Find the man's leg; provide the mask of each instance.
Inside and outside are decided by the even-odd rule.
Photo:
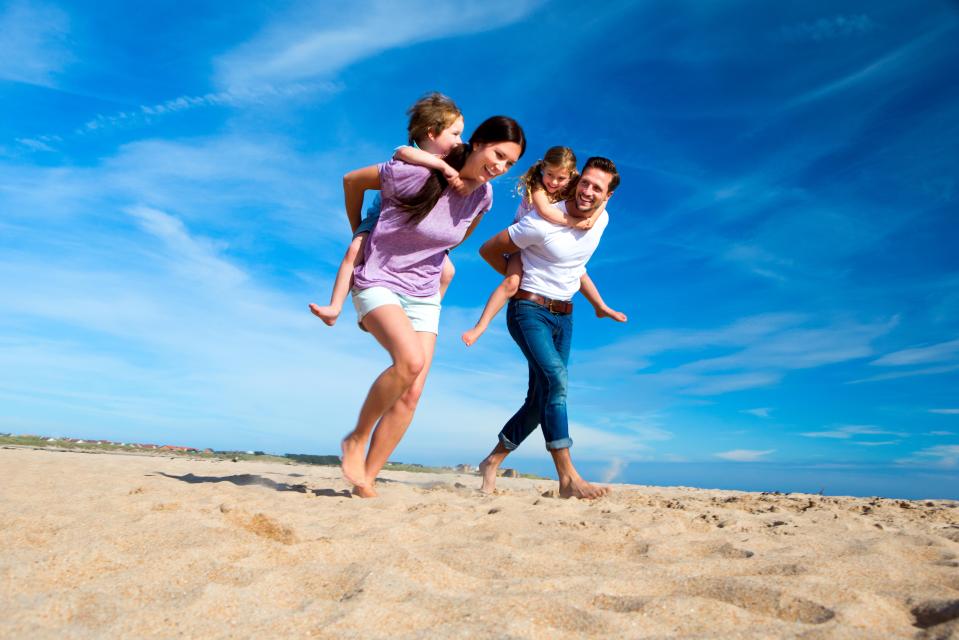
[[[607,494],[610,489],[588,483],[579,475],[572,462],[570,452],[572,441],[569,437],[566,401],[566,389],[568,381],[568,364],[572,338],[572,315],[557,315],[552,317],[554,321],[553,346],[563,366],[545,370],[544,374],[551,382],[550,390],[545,394],[543,427],[547,448],[550,452],[556,468],[559,480],[560,497],[566,498],[595,499]]]
[[[499,441],[492,451],[478,466],[483,479],[481,489],[485,493],[494,493],[498,469],[511,450],[515,449],[519,445],[513,443],[512,438],[521,441],[539,425],[541,408],[542,403],[538,391],[538,385],[534,369],[530,365],[527,395],[523,405],[506,424],[498,436]]]

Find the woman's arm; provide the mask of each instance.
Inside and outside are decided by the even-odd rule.
[[[608,317],[620,322],[626,322],[628,317],[624,314],[614,310],[607,306],[589,275],[584,273],[580,280],[580,291],[593,307],[597,316],[601,318]]]
[[[420,149],[410,146],[401,146],[395,152],[393,158],[404,162],[440,171],[445,177],[449,185],[455,190],[462,195],[466,195],[469,191],[464,192],[464,184],[457,171],[450,166],[444,159]]]
[[[346,214],[348,218],[351,230],[355,231],[360,224],[364,191],[369,190],[380,190],[379,166],[374,164],[348,173],[343,178],[343,184]]]

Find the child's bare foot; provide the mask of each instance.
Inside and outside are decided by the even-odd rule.
[[[357,488],[365,488],[369,487],[365,477],[365,464],[364,460],[365,446],[365,442],[357,440],[352,434],[344,438],[341,443],[342,458],[341,459],[341,467],[342,473],[345,479]]]
[[[475,343],[478,338],[485,332],[485,328],[475,327],[463,333],[461,337],[463,341],[468,347]]]
[[[482,493],[491,494],[495,492],[496,481],[499,464],[488,457],[479,464],[479,470],[482,477],[482,484],[480,489]]]
[[[310,302],[309,307],[311,312],[329,326],[333,326],[336,322],[341,312],[341,309],[331,306],[319,306]]]
[[[595,309],[595,313],[598,318],[610,318],[618,322],[627,322],[627,316],[623,313],[614,310],[607,307],[601,309],[599,308]]]
[[[591,484],[580,478],[575,478],[560,482],[560,497],[564,498],[595,499],[602,497],[608,494],[610,490],[606,487]]]

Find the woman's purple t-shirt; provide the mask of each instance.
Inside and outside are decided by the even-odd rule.
[[[433,209],[417,225],[409,221],[409,214],[398,206],[397,197],[408,198],[418,192],[430,174],[429,169],[395,160],[379,165],[382,202],[382,208],[379,220],[366,241],[364,263],[354,269],[354,286],[361,290],[376,286],[383,286],[397,293],[417,297],[429,297],[439,292],[439,281],[446,250],[460,243],[473,220],[490,209],[492,204],[492,189],[488,182],[464,197],[449,188],[443,192]]]

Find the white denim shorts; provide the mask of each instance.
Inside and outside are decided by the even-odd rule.
[[[365,289],[352,289],[352,298],[361,328],[366,331],[362,324],[363,318],[370,312],[380,306],[392,304],[400,306],[410,320],[415,331],[438,334],[438,328],[441,308],[440,293],[427,297],[417,297],[396,293],[385,287],[375,286]]]

